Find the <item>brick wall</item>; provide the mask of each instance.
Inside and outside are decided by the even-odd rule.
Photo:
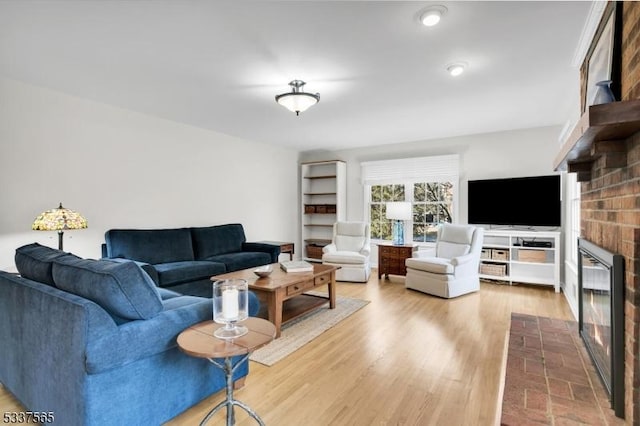
[[[594,162],[590,181],[582,183],[581,222],[581,232],[583,237],[612,252],[622,254],[625,259],[625,418],[627,424],[640,425],[640,131],[626,139],[626,167],[606,168],[604,156]],[[622,100],[640,99],[640,2],[623,2],[621,85]]]
[[[628,163],[626,167],[611,169],[603,168],[604,157],[595,161],[591,181],[582,184],[581,218],[581,233],[583,237],[612,252],[622,254],[625,258],[625,403],[625,417],[629,424],[640,425],[640,359],[639,355],[640,303],[640,132],[627,140],[628,151],[627,156]]]
[[[623,73],[621,84],[621,88],[622,100],[640,99],[640,2],[623,2],[623,9],[622,42],[622,64],[621,68]]]

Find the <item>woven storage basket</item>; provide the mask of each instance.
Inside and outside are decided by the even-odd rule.
[[[323,252],[322,251],[323,247],[321,246],[316,245],[312,244],[308,244],[306,247],[307,253],[307,257],[317,259],[321,259],[322,257]]]
[[[486,275],[501,276],[505,276],[506,274],[506,269],[507,265],[487,264],[482,263],[484,264],[480,264],[480,273]]]
[[[491,259],[492,254],[492,250],[490,249],[482,249],[481,252],[481,259]]]
[[[537,250],[520,249],[518,252],[518,260],[523,262],[544,263],[546,262],[546,252],[543,250]]]
[[[506,261],[509,260],[509,251],[507,250],[496,249],[492,249],[492,253],[491,258],[495,260],[502,260]]]

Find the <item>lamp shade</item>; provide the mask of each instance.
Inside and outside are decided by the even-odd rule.
[[[61,202],[58,208],[49,210],[46,211],[37,216],[32,225],[32,230],[53,231],[58,231],[58,249],[63,251],[63,234],[65,230],[83,229],[87,227],[87,221],[82,215],[72,210],[63,207]]]
[[[314,94],[301,91],[306,82],[299,80],[293,80],[289,84],[292,88],[291,92],[278,95],[275,98],[277,103],[283,106],[297,115],[301,112],[303,112],[320,101],[320,96],[318,93]]]
[[[410,220],[412,217],[412,210],[410,202],[390,202],[386,204],[386,218],[394,220]]]
[[[58,208],[45,211],[37,216],[32,225],[32,230],[40,230],[51,231],[55,230],[60,231],[76,229],[82,229],[87,228],[87,221],[82,215],[72,210],[63,207],[61,202]]]

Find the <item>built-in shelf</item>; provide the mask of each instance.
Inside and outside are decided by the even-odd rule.
[[[334,175],[319,175],[315,176],[305,176],[305,179],[334,179],[338,176]]]
[[[580,119],[563,145],[554,162],[554,170],[560,171],[578,172],[578,181],[585,181],[590,179],[591,164],[600,157],[605,156],[604,167],[624,167],[626,163],[626,155],[624,140],[640,130],[640,100],[630,100],[590,106]]]
[[[301,163],[301,212],[302,260],[320,262],[322,255],[322,248],[331,242],[334,222],[345,220],[346,202],[346,163],[338,160]]]

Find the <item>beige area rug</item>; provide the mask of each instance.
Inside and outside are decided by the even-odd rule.
[[[283,325],[281,332],[281,337],[273,341],[266,346],[257,350],[250,355],[250,360],[260,363],[267,366],[271,366],[303,346],[368,304],[366,300],[337,296],[335,309],[329,309],[328,304],[324,305],[297,318]]]

